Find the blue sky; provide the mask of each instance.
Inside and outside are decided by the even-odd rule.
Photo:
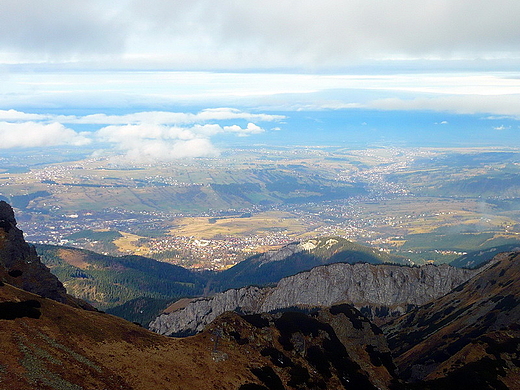
[[[33,147],[42,148],[62,145],[124,155],[133,161],[165,160],[198,156],[215,156],[231,145],[278,144],[332,144],[361,145],[394,144],[407,146],[518,145],[520,117],[520,3],[516,0],[444,0],[316,1],[148,0],[81,1],[71,0],[3,0],[0,4],[0,133],[4,151]]]

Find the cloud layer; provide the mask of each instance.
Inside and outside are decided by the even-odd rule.
[[[307,0],[266,0],[258,3],[230,0],[193,0],[189,1],[141,0],[88,1],[70,0],[5,0],[0,3],[0,51],[12,61],[81,61],[92,66],[121,66],[126,63],[138,68],[161,65],[177,69],[230,69],[287,67],[313,69],[330,66],[340,67],[356,61],[395,59],[462,59],[519,57],[520,25],[517,20],[520,13],[520,3],[515,0],[446,0],[427,2],[412,0],[383,0],[375,2],[362,0],[324,0],[319,2]]]

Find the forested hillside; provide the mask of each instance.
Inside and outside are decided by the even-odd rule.
[[[175,300],[181,297],[200,295],[206,283],[205,279],[196,273],[178,266],[139,256],[127,256],[117,257],[98,254],[90,251],[46,245],[37,245],[36,249],[42,260],[63,283],[70,293],[91,303],[100,309],[104,310],[119,305],[136,298],[145,297],[166,300]]]

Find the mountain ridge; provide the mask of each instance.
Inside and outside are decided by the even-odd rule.
[[[520,349],[520,252],[498,254],[485,270],[439,299],[432,301],[401,317],[383,327],[402,377],[407,380],[431,382],[432,388],[457,388],[472,389],[493,386],[500,388],[520,388],[520,362],[518,358]],[[473,366],[478,371],[471,377],[467,376],[467,366]]]
[[[445,294],[480,271],[455,268],[447,265],[438,266],[428,265],[421,267],[411,267],[381,264],[377,265],[362,263],[353,264],[343,263],[335,263],[317,267],[283,279],[274,287],[266,287],[262,288],[254,286],[228,290],[210,297],[196,298],[180,309],[168,314],[162,314],[149,324],[150,329],[166,335],[183,335],[196,333],[220,314],[226,311],[234,311],[246,313],[270,312],[295,306],[314,307],[324,307],[340,302],[348,302],[373,318],[377,318],[381,314],[400,315],[414,307]]]
[[[281,279],[325,264],[342,262],[351,263],[363,262],[377,264],[388,262],[404,262],[404,257],[391,255],[373,248],[358,244],[340,237],[323,237],[321,238],[309,239],[289,244],[277,250],[255,255],[216,275],[214,282],[221,291],[231,288],[238,288],[250,285],[264,285],[275,284]]]

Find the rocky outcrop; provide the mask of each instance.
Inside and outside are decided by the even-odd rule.
[[[300,312],[288,312],[272,314],[259,314],[240,316],[235,313],[226,313],[216,319],[204,332],[212,334],[215,341],[214,355],[218,360],[226,357],[219,348],[220,343],[226,342],[231,343],[245,355],[253,358],[257,353],[269,359],[270,364],[261,366],[257,363],[251,370],[264,387],[256,386],[252,383],[245,384],[238,389],[389,389],[397,377],[389,348],[381,330],[350,305],[343,304],[305,314]]]
[[[149,328],[157,333],[172,336],[186,336],[194,334],[203,330],[206,325],[225,312],[232,311],[243,313],[257,313],[261,312],[261,302],[266,295],[271,289],[267,288],[249,287],[239,289],[232,289],[209,298],[198,298],[193,300],[181,309],[168,314],[163,314],[158,317],[150,324]]]
[[[90,305],[75,298],[67,294],[64,286],[49,270],[40,260],[34,247],[28,244],[23,237],[23,232],[17,228],[17,224],[13,210],[9,204],[4,201],[0,201],[0,281],[8,283],[14,286],[50,299],[76,306],[93,309]]]
[[[363,263],[353,264],[339,263],[317,267],[305,272],[282,279],[275,287],[269,288],[248,287],[216,294],[212,297],[196,299],[179,310],[160,316],[150,324],[150,330],[167,335],[186,335],[198,332],[219,315],[227,311],[235,311],[243,313],[254,313],[271,312],[297,306],[304,307],[325,307],[340,302],[347,302],[362,310],[370,316],[375,317],[382,313],[385,317],[389,314],[400,315],[412,308],[444,295],[473,276],[478,270],[459,269],[446,265],[439,266],[429,265],[421,267],[411,267],[391,265],[376,265]]]
[[[275,251],[269,251],[262,254],[255,260],[259,267],[272,262],[280,261],[284,260],[290,256],[300,252],[307,249],[312,249],[314,247],[308,248],[303,244],[297,243],[293,243],[285,246]]]

